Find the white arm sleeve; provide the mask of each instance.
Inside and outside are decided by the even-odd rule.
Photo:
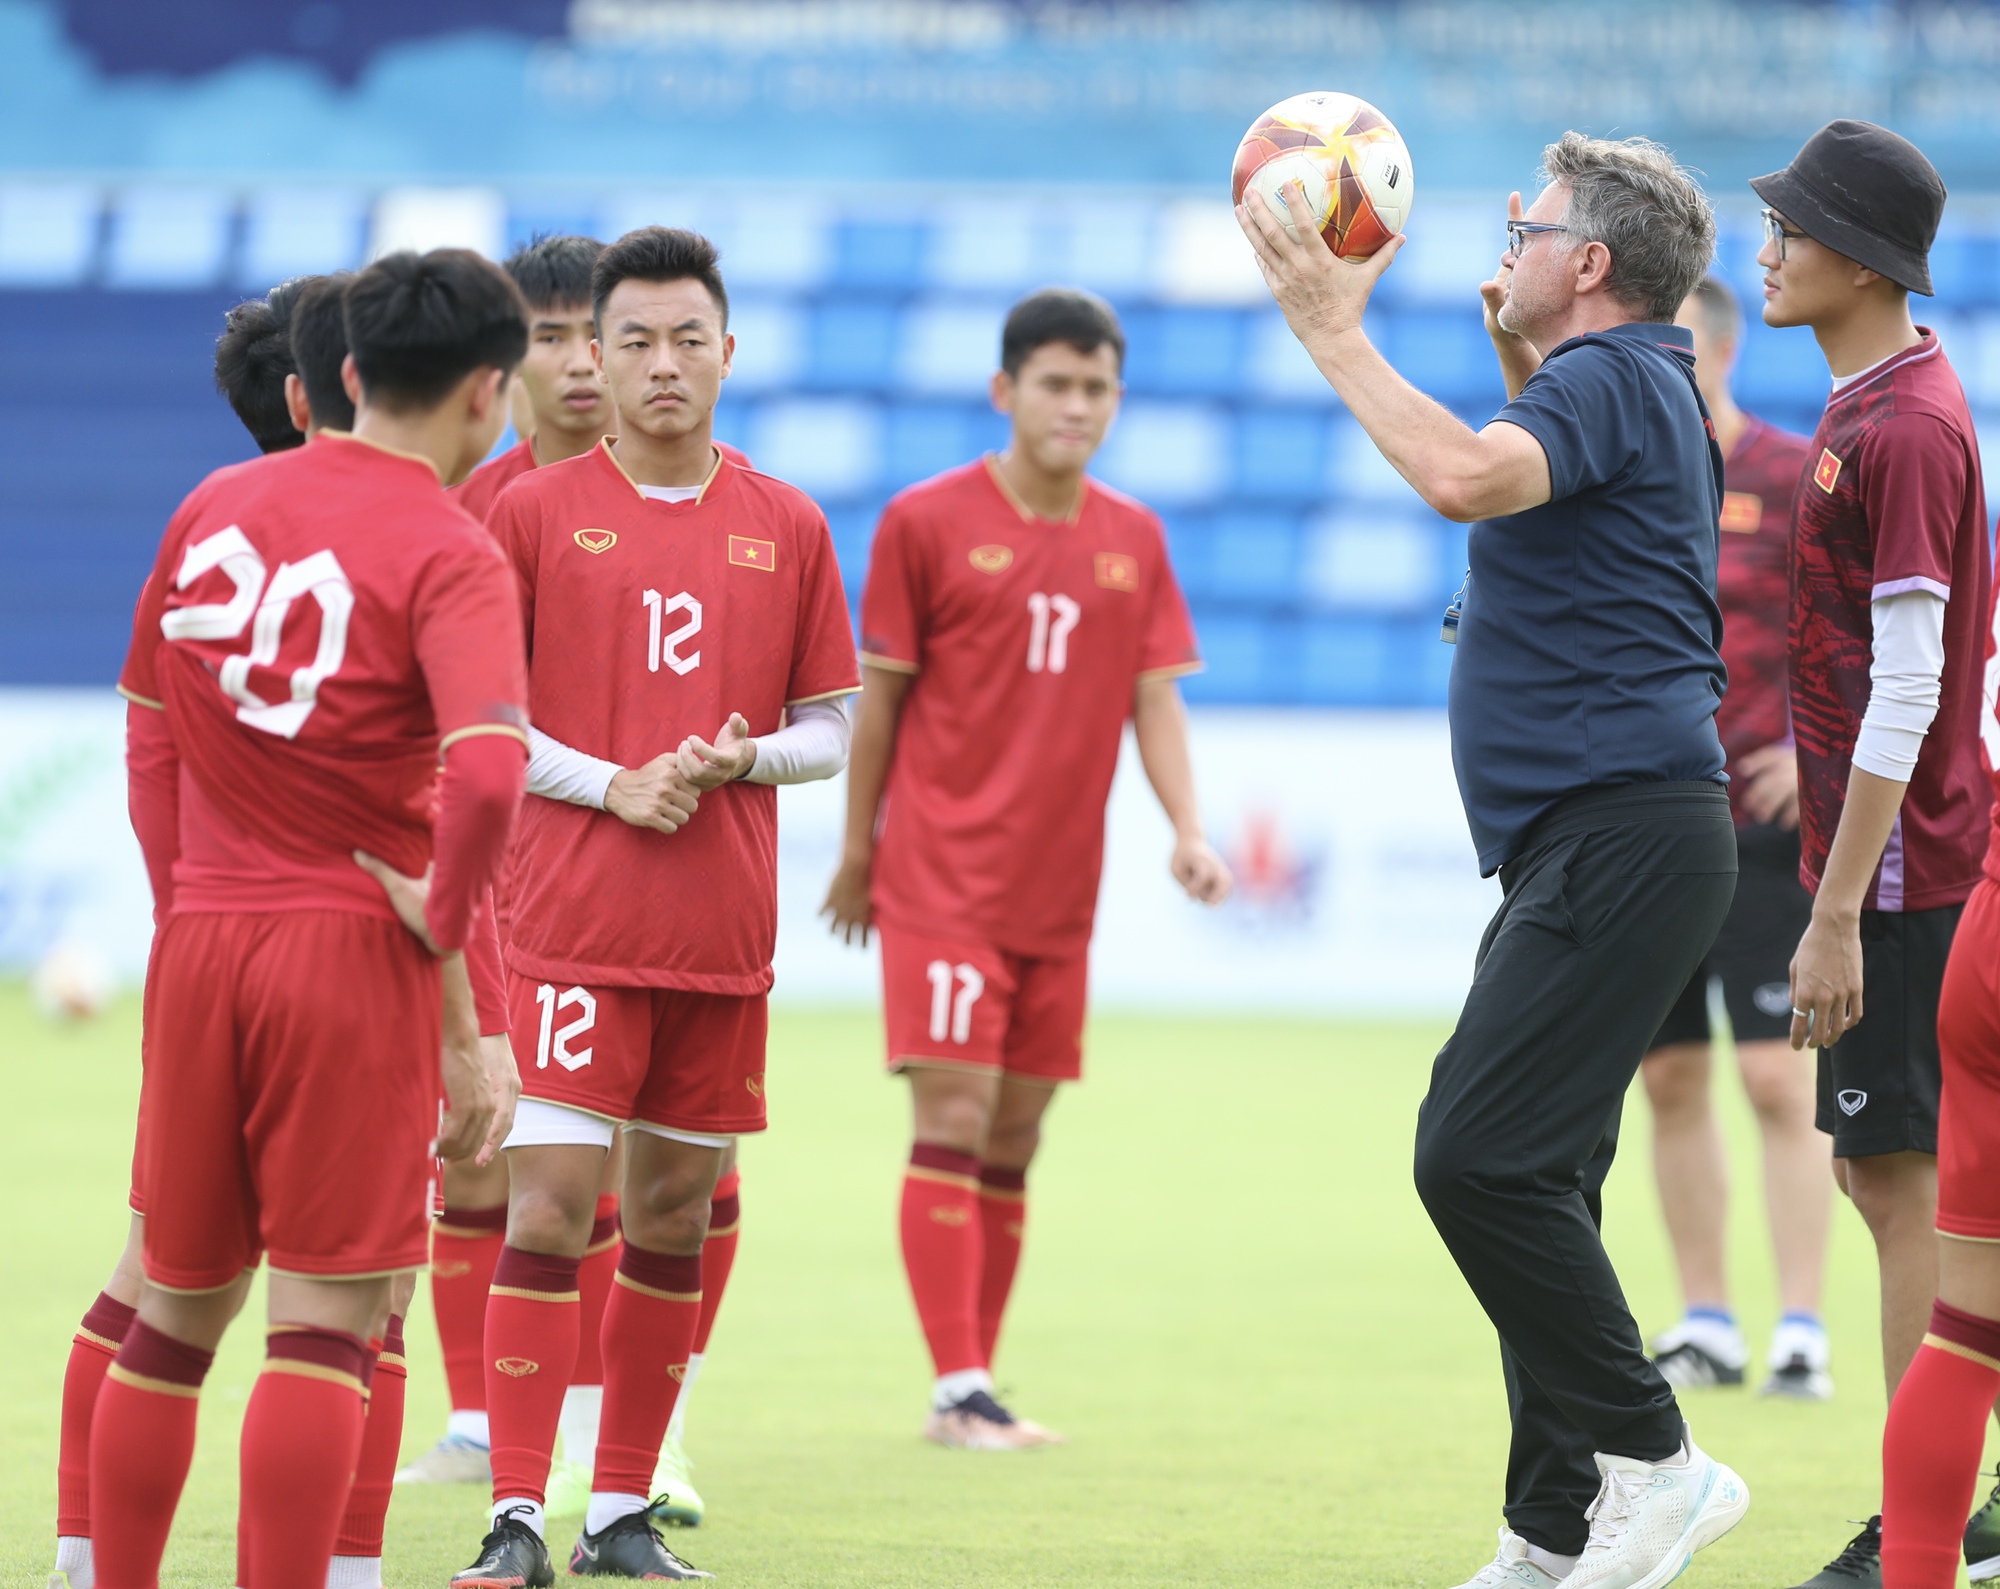
[[[1871,604],[1873,652],[1870,695],[1853,752],[1852,765],[1884,778],[1905,783],[1912,777],[1925,736],[1938,710],[1944,655],[1943,632],[1947,602],[1931,590],[1913,589],[1877,598]]]
[[[529,730],[530,757],[526,785],[528,793],[602,810],[611,779],[623,769],[616,763],[596,758],[557,741],[531,726]]]
[[[846,767],[852,733],[842,697],[788,705],[786,726],[771,734],[755,738],[756,759],[745,781],[769,784],[793,784],[830,778]]]

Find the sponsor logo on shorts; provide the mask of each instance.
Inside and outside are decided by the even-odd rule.
[[[944,1225],[953,1226],[965,1225],[970,1219],[970,1211],[959,1207],[942,1205],[933,1207],[929,1212],[930,1220]]]
[[[464,1261],[449,1260],[445,1261],[434,1261],[431,1266],[431,1271],[434,1277],[446,1279],[460,1278],[471,1271],[471,1263]]]
[[[687,1375],[688,1367],[686,1363],[668,1365],[666,1372],[677,1383],[684,1383]]]
[[[1767,1016],[1776,1017],[1789,1013],[1791,1006],[1789,984],[1782,982],[1774,982],[1759,986],[1752,992],[1752,1002],[1759,1011]]]
[[[596,555],[603,553],[615,545],[618,538],[615,532],[599,528],[585,528],[575,532],[573,537],[577,545],[586,551]]]
[[[1846,1089],[1837,1093],[1837,1103],[1842,1112],[1849,1117],[1856,1115],[1867,1104],[1868,1096],[1866,1091],[1854,1089]]]
[[[1018,1240],[1024,1236],[1024,1224],[1019,1221],[1008,1221],[1004,1227],[1005,1234],[1011,1238]]]
[[[764,1092],[764,1078],[762,1072],[745,1078],[746,1089],[752,1096],[761,1097]]]
[[[514,1378],[523,1378],[538,1373],[540,1366],[538,1362],[520,1357],[503,1357],[495,1361],[495,1367],[502,1373]]]

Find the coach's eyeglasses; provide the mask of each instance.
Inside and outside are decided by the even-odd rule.
[[[1766,208],[1760,211],[1765,241],[1775,246],[1779,262],[1783,263],[1786,258],[1786,239],[1805,239],[1809,235],[1801,231],[1789,229],[1785,226],[1781,217],[1772,209]]]
[[[1570,229],[1562,224],[1548,223],[1538,223],[1510,220],[1507,224],[1510,250],[1517,258],[1524,252],[1528,239],[1541,234],[1566,232]]]

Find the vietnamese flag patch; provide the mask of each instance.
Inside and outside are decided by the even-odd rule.
[[[732,534],[728,536],[727,555],[729,564],[771,571],[775,569],[775,542]]]
[[[1832,494],[1842,467],[1842,461],[1828,449],[1823,449],[1813,474],[1814,483],[1826,493]]]

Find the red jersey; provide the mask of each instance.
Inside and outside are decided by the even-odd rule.
[[[844,595],[827,522],[815,503],[793,487],[720,458],[698,498],[676,504],[645,496],[624,472],[606,442],[589,454],[538,469],[516,481],[496,504],[487,526],[516,567],[528,643],[530,714],[535,725],[563,744],[630,767],[672,751],[691,733],[711,740],[732,711],[743,713],[754,736],[776,731],[786,705],[852,693],[860,683]],[[528,978],[601,986],[647,986],[746,996],[769,989],[776,927],[776,788],[740,780],[703,795],[693,820],[671,836],[632,826],[606,812],[534,796],[526,800],[509,865],[508,964]]]
[[[219,470],[197,486],[171,520],[138,608],[120,690],[140,705],[164,707],[179,761],[178,853],[172,863],[172,909],[177,912],[338,909],[394,918],[382,889],[353,863],[351,851],[365,848],[412,876],[430,864],[442,749],[461,738],[498,733],[525,742],[526,716],[518,613],[503,560],[481,528],[448,500],[429,462],[344,436],[324,434],[308,445]]]
[[[1039,518],[1011,495],[988,458],[911,487],[890,502],[877,529],[862,609],[863,659],[871,665],[916,675],[903,708],[885,798],[870,897],[879,916],[907,928],[978,933],[1011,953],[1041,957],[1072,952],[1090,939],[1102,859],[1104,810],[1138,679],[1196,671],[1200,665],[1186,606],[1170,565],[1159,520],[1142,505],[1089,479],[1076,513],[1064,523]]]
[[[1831,397],[1815,434],[1797,500],[1792,558],[1791,701],[1801,780],[1802,882],[1815,891],[1839,820],[1858,729],[1871,691],[1872,599],[1911,590],[1929,590],[1946,599],[1940,703],[1864,906],[1889,911],[1938,909],[1965,900],[1978,879],[1992,795],[1979,760],[1983,628],[1989,608],[1990,563],[1978,446],[1961,387],[1932,332],[1924,331],[1921,343]]]
[[[539,466],[530,438],[524,438],[505,452],[483,463],[458,486],[451,488],[451,494],[462,508],[483,522],[501,492],[516,479]],[[752,467],[747,456],[738,449],[725,443],[715,442],[717,453],[744,468]]]
[[[1716,714],[1717,731],[1732,772],[1739,757],[1790,736],[1788,689],[1791,525],[1794,498],[1810,448],[1807,439],[1746,415],[1749,422],[1726,459],[1717,594],[1724,621],[1721,654],[1728,672],[1728,687]],[[1728,787],[1737,824],[1749,821],[1739,805],[1745,780],[1737,774]]]

